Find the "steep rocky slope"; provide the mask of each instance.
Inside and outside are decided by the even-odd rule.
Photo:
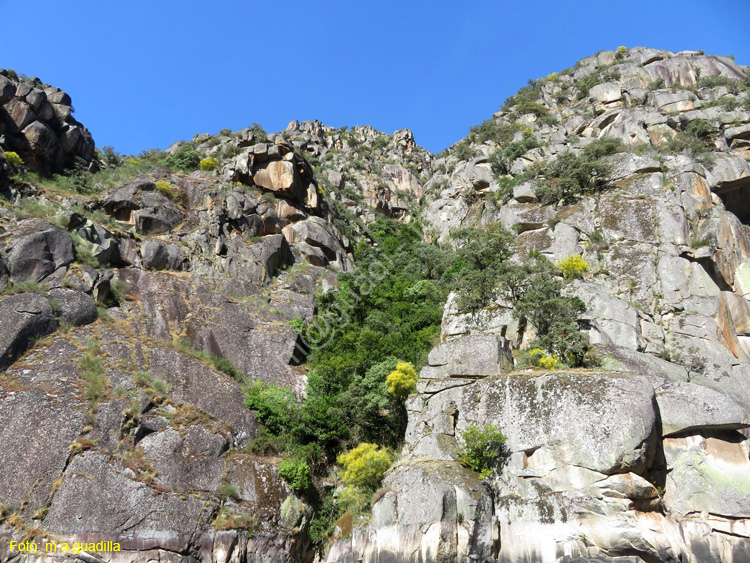
[[[637,48],[601,52],[558,74],[528,84],[497,113],[440,156],[423,150],[407,129],[388,135],[366,126],[339,131],[316,122],[292,122],[286,130],[269,136],[257,126],[174,144],[167,152],[177,164],[185,158],[206,158],[206,170],[188,174],[148,166],[148,153],[114,170],[131,170],[118,182],[53,183],[26,175],[9,159],[0,159],[2,249],[0,315],[0,559],[33,559],[10,551],[9,541],[32,537],[64,541],[121,541],[122,551],[78,556],[90,560],[312,561],[317,554],[307,535],[315,499],[297,497],[278,473],[278,458],[255,455],[247,447],[262,429],[242,396],[250,383],[265,380],[305,394],[308,345],[292,326],[314,318],[316,292],[336,290],[336,273],[353,270],[354,246],[369,244],[367,225],[382,215],[413,225],[434,243],[451,248],[459,229],[500,224],[514,234],[514,260],[523,262],[531,250],[555,262],[580,254],[589,268],[564,288],[586,304],[578,324],[602,362],[588,369],[517,369],[518,351],[536,338],[504,298],[472,311],[462,308],[460,295],[451,295],[444,309],[441,335],[407,404],[408,421],[402,454],[374,498],[370,521],[343,516],[322,561],[505,561],[736,562],[750,560],[750,466],[746,436],[750,421],[750,294],[747,191],[750,187],[748,69],[729,58]],[[506,464],[485,480],[458,460],[466,428],[494,424],[508,436]],[[39,171],[56,171],[60,150],[24,152],[5,137],[0,146]],[[0,83],[6,114],[34,102]]]
[[[518,259],[535,250],[555,261],[582,254],[589,271],[565,290],[586,302],[582,326],[603,360],[601,368],[579,372],[512,371],[506,350],[532,341],[534,334],[520,326],[509,302],[500,301],[483,310],[461,312],[452,297],[445,308],[440,345],[433,351],[409,406],[409,424],[401,460],[386,478],[369,525],[334,544],[327,561],[378,560],[386,555],[396,560],[477,561],[745,561],[750,555],[748,489],[750,466],[746,436],[750,413],[746,284],[749,244],[744,203],[750,183],[748,159],[748,70],[728,58],[640,49],[602,52],[559,74],[532,83],[433,164],[434,176],[426,186],[422,216],[427,235],[445,244],[458,228],[498,223],[515,232]],[[470,425],[496,424],[508,437],[509,460],[501,472],[485,482],[457,461],[463,433]],[[563,178],[553,163],[569,150],[578,158],[596,138],[619,139],[615,153],[605,157],[607,187],[560,195]]]

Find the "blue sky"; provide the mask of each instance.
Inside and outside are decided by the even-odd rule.
[[[642,45],[668,50],[703,49],[709,54],[734,55],[740,64],[750,64],[747,24],[750,19],[750,0],[589,1],[533,0],[508,2],[378,1],[261,2],[250,0],[130,0],[16,1],[0,0],[4,47],[0,67],[11,68],[64,89],[72,96],[77,119],[89,127],[98,146],[111,145],[127,155],[192,137],[194,133],[216,133],[223,128],[240,129],[256,121],[269,131],[282,130],[290,120],[318,119],[333,126],[369,124],[388,133],[405,126],[413,130],[418,143],[437,153],[466,135],[469,127],[487,118],[529,78],[537,78],[562,69],[599,50]]]

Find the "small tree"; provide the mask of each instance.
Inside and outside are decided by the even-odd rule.
[[[184,144],[177,149],[174,153],[166,157],[164,161],[165,166],[172,169],[187,171],[192,171],[198,169],[201,159],[200,154],[189,144]]]
[[[405,398],[416,389],[416,384],[418,377],[412,364],[405,362],[399,362],[395,370],[389,374],[386,381],[388,388],[388,392],[392,395],[398,398]]]

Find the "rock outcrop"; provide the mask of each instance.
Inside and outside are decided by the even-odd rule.
[[[19,78],[14,71],[0,70],[0,137],[0,149],[15,152],[21,156],[26,166],[46,174],[57,173],[76,166],[87,168],[95,161],[95,146],[91,135],[87,129],[72,116],[73,108],[70,96],[58,88],[43,84],[36,78]]]

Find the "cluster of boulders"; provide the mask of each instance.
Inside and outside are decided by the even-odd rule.
[[[424,192],[424,184],[431,173],[432,155],[417,145],[412,132],[407,129],[398,130],[389,136],[369,126],[356,126],[349,129],[336,129],[323,125],[318,121],[292,121],[282,133],[298,150],[303,151],[318,163],[319,180],[326,189],[329,199],[339,201],[365,223],[373,221],[378,214],[406,221],[415,210],[417,202]]]
[[[0,149],[16,152],[23,160],[26,166],[45,174],[59,173],[78,165],[87,169],[96,160],[95,145],[89,130],[73,117],[73,108],[70,96],[58,88],[42,84],[36,79],[21,79],[12,71],[0,70]]]

